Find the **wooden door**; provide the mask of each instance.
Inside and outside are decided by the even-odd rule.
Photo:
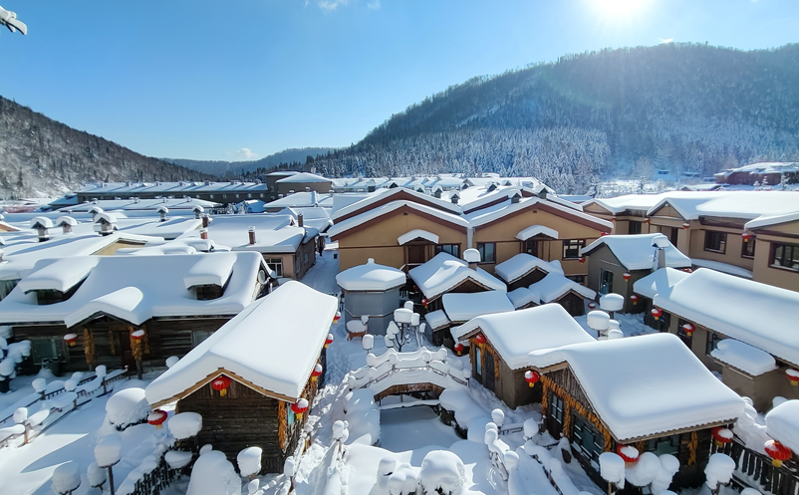
[[[135,371],[136,369],[136,363],[133,357],[130,341],[130,331],[129,326],[121,323],[111,323],[109,326],[116,341],[117,354],[121,359],[120,364],[123,368],[127,366],[128,370]]]
[[[550,435],[555,438],[559,438],[563,429],[564,415],[564,409],[565,405],[563,400],[550,391],[548,399],[547,424],[547,430]]]
[[[539,243],[537,240],[529,239],[524,242],[524,252],[531,255],[535,257],[542,258],[539,254],[539,248],[538,250]]]
[[[491,391],[495,391],[495,363],[494,354],[490,352],[486,352],[485,357],[485,368],[483,376],[484,376],[484,386]]]
[[[416,265],[425,263],[426,261],[425,251],[426,245],[407,245],[408,263],[410,265]]]

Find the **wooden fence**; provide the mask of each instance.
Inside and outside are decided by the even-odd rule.
[[[733,477],[733,486],[739,490],[750,487],[762,492],[769,492],[775,495],[799,495],[799,465],[794,461],[785,461],[781,467],[772,466],[772,458],[746,447],[741,440],[736,437],[733,441],[719,448],[714,444],[711,449],[711,453],[721,452],[730,456],[736,462],[736,470]]]

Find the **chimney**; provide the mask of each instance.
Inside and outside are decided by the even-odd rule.
[[[200,230],[200,238],[204,240],[207,240],[208,238],[208,233],[207,229],[204,228]]]
[[[459,195],[456,193],[454,193],[451,197],[451,202],[454,204],[458,204],[459,199]]]
[[[255,228],[254,226],[250,226],[248,230],[249,242],[250,245],[254,245],[256,242],[255,232]]]
[[[210,222],[210,218],[208,214],[204,214],[202,217],[202,226],[204,229],[208,227]]]
[[[69,222],[65,221],[62,223],[63,234],[68,234],[72,232],[72,226]]]
[[[512,204],[516,204],[520,202],[521,196],[517,191],[512,197],[511,200]]]
[[[163,207],[159,207],[157,211],[160,216],[160,221],[162,222],[166,221],[166,216],[168,212],[168,208],[161,206]]]
[[[546,200],[547,198],[548,192],[546,188],[547,187],[542,187],[542,188],[538,193],[538,197],[541,199]]]
[[[300,227],[304,227],[304,221],[303,214],[301,213],[299,213],[297,217],[298,226]]]
[[[657,269],[665,268],[666,266],[666,256],[665,249],[658,249],[657,252]]]

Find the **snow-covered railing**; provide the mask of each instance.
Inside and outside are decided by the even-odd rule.
[[[449,361],[446,349],[441,349],[434,351],[424,348],[409,352],[399,352],[393,349],[389,349],[379,357],[369,352],[366,359],[367,365],[350,373],[348,377],[348,385],[350,389],[370,388],[377,395],[393,385],[431,383],[444,388],[454,385],[468,386],[468,375],[463,371],[461,363],[457,360]]]
[[[166,449],[160,452],[159,445],[156,450],[156,454],[148,456],[141,462],[139,466],[131,471],[126,478],[114,492],[118,495],[158,495],[180,475],[180,469],[172,469],[165,459]]]
[[[733,441],[719,448],[714,444],[711,448],[711,453],[720,452],[728,455],[736,462],[736,468],[733,474],[733,482],[742,487],[750,487],[762,491],[783,495],[799,495],[799,465],[784,462],[781,468],[773,466],[771,458],[746,446],[739,438],[735,437]]]

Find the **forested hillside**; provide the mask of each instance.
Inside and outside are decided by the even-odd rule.
[[[141,155],[100,137],[76,130],[0,96],[0,196],[9,199],[31,196],[56,195],[79,188],[86,183],[95,181],[146,180],[150,181],[201,180],[214,176]]]
[[[203,172],[221,176],[230,176],[241,177],[261,175],[282,164],[297,164],[301,166],[305,164],[309,156],[314,157],[321,154],[326,154],[334,149],[331,148],[308,147],[310,148],[292,148],[281,151],[257,160],[245,161],[214,161],[164,158],[165,161]]]
[[[657,46],[596,52],[563,57],[555,63],[543,64],[489,78],[476,78],[448,89],[388,119],[357,144],[317,159],[314,164],[316,172],[333,175],[410,175],[423,173],[492,171],[508,175],[535,175],[561,191],[583,192],[596,177],[650,175],[655,168],[706,175],[755,160],[799,160],[799,45],[793,44],[775,50],[750,52],[691,44],[666,44]]]

